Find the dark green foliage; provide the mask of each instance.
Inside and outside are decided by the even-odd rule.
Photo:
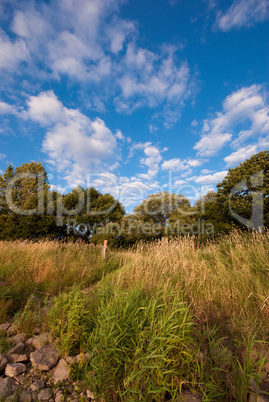
[[[262,225],[269,227],[269,151],[264,151],[253,156],[234,169],[230,169],[225,179],[218,186],[217,201],[220,207],[223,218],[226,222],[230,222],[238,226],[246,226],[246,221],[253,218],[253,222],[248,223],[249,228],[258,230]],[[235,214],[246,220],[238,219]]]
[[[51,191],[48,183],[47,174],[41,163],[33,162],[26,163],[15,169],[10,164],[4,174],[0,176],[0,240],[33,239],[56,239],[60,240],[64,239],[73,241],[79,238],[88,241],[97,228],[104,226],[109,222],[119,221],[125,213],[121,204],[112,196],[108,194],[103,195],[94,188],[83,189],[82,187],[75,188],[73,191],[64,196],[55,191]]]

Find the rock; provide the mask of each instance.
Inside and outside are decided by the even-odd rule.
[[[68,356],[66,359],[67,363],[69,363],[71,365],[76,363],[77,361],[77,360],[76,356]]]
[[[0,372],[4,370],[8,362],[7,358],[1,354],[0,355]]]
[[[57,350],[50,345],[46,345],[33,352],[30,355],[30,359],[32,363],[34,368],[44,371],[48,371],[55,366],[59,358],[59,354]]]
[[[11,363],[24,362],[28,360],[27,356],[26,355],[16,354],[8,354],[7,353],[6,358],[10,364]]]
[[[11,387],[11,383],[12,383],[10,378],[0,378],[0,397],[7,397],[11,395],[12,393]]]
[[[57,382],[63,381],[68,379],[69,377],[69,370],[68,363],[63,359],[61,359],[53,370],[52,369],[53,377],[54,381]]]
[[[32,395],[30,391],[28,390],[24,390],[20,393],[19,398],[19,402],[31,402],[32,400]]]
[[[17,344],[8,351],[7,354],[20,354],[23,350],[24,348],[24,344],[21,342],[20,342]]]
[[[188,391],[185,391],[181,393],[179,398],[175,400],[177,401],[175,402],[198,402],[202,401],[202,398],[200,396],[192,394],[192,393]]]
[[[60,402],[64,401],[64,396],[62,392],[60,391],[58,391],[55,396],[55,402]]]
[[[9,342],[12,343],[18,344],[19,343],[25,343],[26,341],[26,336],[23,334],[18,334],[9,338]]]
[[[251,402],[265,402],[269,401],[269,398],[267,397],[255,394],[251,394],[249,397],[248,401]]]
[[[9,328],[11,325],[11,324],[7,322],[5,323],[4,323],[0,325],[0,331],[6,332]]]
[[[91,356],[89,353],[80,353],[80,354],[76,356],[76,362],[79,363],[83,364],[88,362],[90,360]]]
[[[15,380],[15,378],[10,378],[11,389],[12,393],[16,392],[20,387],[20,386],[17,381],[17,376]]]
[[[38,380],[36,381],[30,385],[30,387],[33,392],[38,391],[44,388],[44,381],[42,380]]]
[[[37,401],[38,399],[38,393],[36,392],[32,392],[32,399],[33,401]]]
[[[249,382],[250,391],[256,393],[254,394],[259,394],[261,393],[261,389],[260,388],[257,384],[254,378],[251,378]]]
[[[36,337],[33,337],[32,340],[31,345],[36,349],[38,349],[45,345],[46,345],[52,342],[52,339],[49,333],[44,333]]]
[[[9,377],[15,377],[20,374],[26,371],[27,369],[26,365],[25,365],[21,363],[10,363],[6,365],[5,371],[5,375]]]
[[[16,380],[19,384],[23,384],[26,378],[26,373],[23,373],[21,374],[17,376],[16,375]]]
[[[35,338],[34,337],[30,337],[32,338],[27,339],[25,343],[26,347],[31,347],[32,345],[32,343]]]
[[[87,397],[88,398],[89,398],[93,400],[94,400],[94,395],[92,391],[88,390],[86,391]]]
[[[15,324],[11,324],[13,325],[10,325],[8,329],[7,328],[6,332],[8,336],[12,336],[16,334],[17,330],[17,328]]]
[[[49,400],[53,395],[51,388],[46,388],[42,389],[38,395],[38,401],[49,401]]]

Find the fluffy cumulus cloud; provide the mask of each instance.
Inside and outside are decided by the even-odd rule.
[[[161,151],[158,146],[154,145],[150,142],[144,143],[135,143],[131,145],[129,152],[128,161],[132,159],[136,151],[142,151],[144,156],[139,158],[140,165],[147,168],[147,173],[141,173],[136,176],[147,181],[153,179],[158,173],[160,168],[160,164],[162,160],[161,152],[167,151],[166,147]]]
[[[119,153],[116,135],[114,135],[101,119],[97,118],[93,121],[78,110],[65,108],[62,103],[57,98],[53,92],[49,91],[41,93],[37,96],[30,97],[28,104],[28,117],[46,127],[47,131],[43,143],[43,151],[48,154],[50,164],[56,168],[58,172],[63,173],[69,184],[73,185],[85,184],[87,173],[98,171],[109,170],[118,157]]]
[[[198,159],[194,159],[188,158],[190,159],[183,159],[175,158],[163,162],[162,167],[163,170],[169,170],[173,172],[185,171],[188,170],[189,172],[190,168],[199,167],[202,163],[202,161]]]
[[[232,153],[228,156],[224,158],[225,163],[226,161],[227,167],[233,167],[237,165],[250,157],[256,153],[257,153],[258,148],[257,145],[247,145],[249,146],[242,147],[240,148],[236,151]]]
[[[198,184],[205,185],[209,185],[216,184],[220,182],[224,179],[228,172],[227,170],[225,171],[217,172],[213,174],[205,175],[196,178],[195,182]]]
[[[269,135],[269,106],[267,102],[267,95],[261,86],[255,85],[248,87],[244,87],[228,96],[223,103],[223,111],[218,113],[213,117],[204,121],[202,132],[202,138],[195,144],[194,148],[200,156],[213,156],[229,142],[233,148],[237,149],[243,146],[246,140],[251,141],[255,141],[262,144]]]
[[[235,0],[230,7],[226,12],[218,12],[217,17],[216,23],[216,27],[223,31],[228,31],[234,28],[249,27],[257,23],[262,22],[269,19],[269,0]]]

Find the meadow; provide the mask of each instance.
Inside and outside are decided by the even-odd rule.
[[[250,379],[254,378],[257,385],[269,367],[269,356],[267,360],[269,333],[269,234],[234,232],[216,241],[203,244],[191,237],[159,241],[149,244],[140,244],[127,251],[108,250],[106,260],[102,259],[100,248],[80,243],[59,243],[54,241],[36,242],[0,242],[0,324],[14,315],[18,330],[30,336],[34,333],[36,327],[51,333],[62,355],[67,356],[82,353],[90,353],[90,362],[72,365],[72,376],[90,385],[98,400],[111,401],[153,401],[176,400],[182,390],[189,390],[202,396],[204,401],[247,401]],[[5,349],[6,340],[0,335],[0,351]]]

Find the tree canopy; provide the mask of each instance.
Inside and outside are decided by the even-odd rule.
[[[10,240],[17,239],[37,239],[44,238],[76,240],[81,239],[88,242],[98,243],[108,240],[110,245],[127,247],[141,240],[150,241],[166,236],[174,236],[203,234],[207,237],[216,234],[227,233],[233,228],[261,230],[269,227],[269,152],[265,151],[254,155],[238,166],[229,170],[223,181],[217,185],[217,191],[212,191],[204,195],[192,206],[190,202],[184,195],[171,193],[165,191],[149,195],[141,204],[135,207],[133,213],[126,215],[123,205],[110,194],[103,194],[94,188],[77,187],[67,194],[62,194],[51,189],[48,180],[46,172],[41,162],[30,162],[14,168],[11,164],[0,177],[0,239]]]

